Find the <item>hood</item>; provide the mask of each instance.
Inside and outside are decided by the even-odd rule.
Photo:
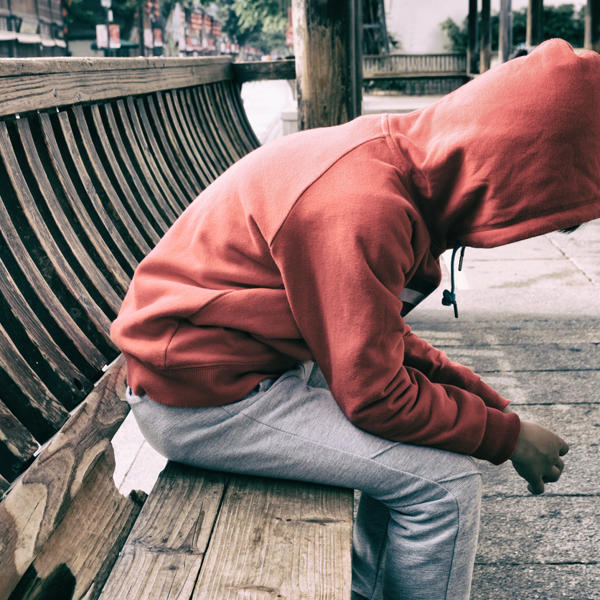
[[[600,55],[591,51],[575,52],[566,41],[555,39],[543,43],[529,55],[509,61],[483,74],[437,102],[417,112],[391,117],[391,134],[414,167],[409,175],[419,208],[428,224],[433,241],[440,251],[456,244],[479,247],[493,247],[576,225],[600,217]]]

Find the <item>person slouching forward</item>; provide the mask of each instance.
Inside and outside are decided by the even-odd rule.
[[[198,196],[138,267],[111,333],[128,362],[128,400],[144,435],[159,452],[173,460],[210,469],[318,482],[362,490],[353,539],[353,595],[372,599],[378,577],[386,599],[460,600],[469,596],[478,533],[481,484],[476,458],[499,464],[510,459],[536,495],[561,476],[567,445],[558,435],[511,412],[508,402],[469,369],[454,362],[412,332],[402,317],[441,282],[439,255],[456,246],[493,247],[577,225],[600,216],[600,55],[589,51],[578,54],[563,40],[550,40],[528,55],[498,66],[430,106],[410,114],[363,116],[341,126],[305,131],[271,142],[241,159]]]

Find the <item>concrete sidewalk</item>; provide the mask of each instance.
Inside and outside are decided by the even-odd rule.
[[[458,294],[460,318],[455,320],[450,309],[440,306],[441,291],[437,291],[408,320],[415,331],[459,362],[469,365],[491,385],[513,402],[513,408],[522,418],[535,421],[554,430],[571,444],[562,480],[547,486],[544,496],[532,496],[509,462],[497,467],[481,461],[484,478],[484,498],[480,538],[471,600],[585,600],[600,599],[600,304],[600,221],[596,221],[569,235],[557,233],[492,250],[467,249]]]

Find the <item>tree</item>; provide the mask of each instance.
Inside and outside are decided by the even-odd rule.
[[[544,8],[544,39],[559,37],[566,40],[576,47],[583,47],[585,8],[577,12],[573,4],[564,4],[556,7],[550,6]],[[456,52],[465,52],[467,44],[467,17],[459,27],[452,19],[448,18],[439,25],[448,38],[446,49]],[[515,46],[526,43],[526,31],[527,9],[513,11],[513,42]],[[492,50],[498,50],[499,14],[494,14],[491,19]]]

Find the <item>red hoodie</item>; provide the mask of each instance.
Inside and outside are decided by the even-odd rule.
[[[129,386],[163,404],[200,407],[231,403],[244,397],[261,379],[277,375],[305,360],[316,359],[341,410],[359,427],[385,438],[466,453],[498,463],[510,457],[519,433],[519,417],[501,412],[508,403],[465,367],[455,363],[412,333],[401,316],[420,296],[433,290],[440,282],[439,254],[456,243],[488,248],[600,218],[600,56],[590,51],[576,55],[567,43],[553,39],[526,56],[497,67],[425,109],[410,114],[361,117],[341,126],[306,131],[275,141],[244,157],[200,194],[139,266],[111,333],[127,360]]]

